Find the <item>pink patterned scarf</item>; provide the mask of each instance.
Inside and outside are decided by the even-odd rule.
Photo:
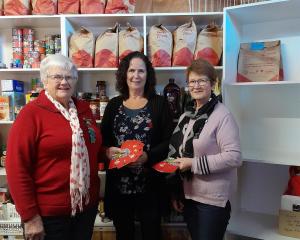
[[[83,135],[82,129],[80,127],[77,111],[76,107],[72,99],[69,100],[69,110],[65,109],[60,103],[51,97],[47,91],[44,92],[46,96],[69,122],[71,127],[72,133],[72,144],[70,178],[70,190],[72,213],[73,217],[76,213],[77,207],[79,207],[80,213],[83,209],[83,197],[85,200],[85,205],[87,205],[89,201],[90,174],[89,158],[87,149]]]

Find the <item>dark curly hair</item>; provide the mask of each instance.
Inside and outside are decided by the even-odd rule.
[[[120,94],[121,97],[125,100],[129,98],[129,89],[127,83],[127,73],[131,59],[138,58],[140,59],[145,63],[147,76],[146,78],[146,82],[144,88],[144,97],[148,99],[149,99],[154,95],[156,94],[155,88],[156,82],[156,78],[154,69],[152,65],[147,56],[146,57],[143,53],[137,51],[133,52],[132,52],[123,58],[120,63],[119,67],[116,73],[116,89]]]

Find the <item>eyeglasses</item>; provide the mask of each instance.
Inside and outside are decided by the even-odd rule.
[[[199,86],[203,86],[207,85],[208,81],[209,82],[211,81],[208,79],[200,79],[196,80],[192,80],[187,83],[189,87],[195,87],[197,83]]]
[[[55,74],[53,75],[47,75],[47,77],[52,79],[56,81],[57,83],[61,82],[64,78],[67,82],[71,82],[77,80],[77,78],[72,76],[67,75]]]

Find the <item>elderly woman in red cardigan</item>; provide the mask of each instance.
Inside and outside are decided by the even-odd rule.
[[[43,239],[50,240],[66,240],[70,239],[87,240],[91,239],[97,209],[99,194],[98,161],[100,157],[102,139],[88,104],[73,97],[74,92],[78,77],[77,69],[69,59],[61,55],[50,55],[41,62],[40,71],[41,77],[45,90],[41,92],[38,98],[25,106],[20,112],[9,133],[7,153],[7,163],[6,167],[8,184],[18,212],[24,224],[25,240],[39,240]]]

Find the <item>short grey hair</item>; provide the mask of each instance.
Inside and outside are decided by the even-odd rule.
[[[40,68],[40,75],[41,79],[43,82],[47,79],[48,69],[51,67],[59,67],[67,70],[70,71],[72,77],[77,79],[78,77],[78,72],[76,67],[71,60],[67,57],[63,55],[59,54],[53,54],[49,55],[41,61]]]

